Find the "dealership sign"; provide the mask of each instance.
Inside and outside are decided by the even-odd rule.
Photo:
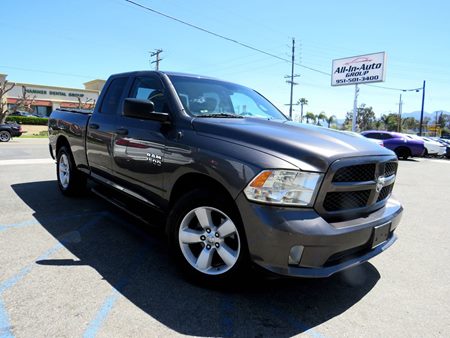
[[[332,70],[331,85],[334,86],[358,84],[362,83],[379,82],[384,81],[385,77],[386,55],[384,51],[379,53],[362,55],[346,58],[333,60],[332,65]]]

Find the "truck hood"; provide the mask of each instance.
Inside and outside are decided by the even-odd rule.
[[[212,138],[216,138],[251,148],[275,156],[291,163],[301,169],[307,171],[325,172],[331,163],[338,159],[351,157],[393,155],[393,152],[379,145],[374,143],[359,135],[349,134],[331,129],[287,121],[268,120],[255,118],[234,119],[230,118],[195,118],[192,122],[194,130],[199,133]]]

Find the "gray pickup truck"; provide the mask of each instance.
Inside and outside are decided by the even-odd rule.
[[[74,195],[85,189],[88,177],[109,193],[98,193],[122,208],[144,219],[151,217],[145,210],[154,209],[165,215],[163,223],[171,250],[180,267],[190,276],[209,283],[223,282],[233,279],[255,265],[278,275],[304,277],[324,277],[364,262],[390,247],[397,240],[394,232],[401,218],[402,205],[391,197],[398,163],[394,153],[361,137],[319,127],[296,123],[287,118],[265,98],[253,90],[243,86],[206,77],[166,72],[141,71],[113,75],[107,81],[93,113],[85,111],[54,110],[49,119],[50,153],[57,162],[56,168],[59,187],[64,195]],[[120,197],[128,202],[115,203]]]

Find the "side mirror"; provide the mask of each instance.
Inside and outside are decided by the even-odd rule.
[[[155,112],[154,109],[155,109],[153,101],[131,98],[126,98],[124,102],[123,116],[142,119],[159,121],[160,122],[165,122],[169,121],[169,114],[165,113]]]

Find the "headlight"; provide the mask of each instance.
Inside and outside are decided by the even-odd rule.
[[[322,175],[318,173],[303,172],[294,170],[264,170],[253,179],[244,190],[246,197],[250,200],[271,204],[297,206],[312,206],[319,187]]]

